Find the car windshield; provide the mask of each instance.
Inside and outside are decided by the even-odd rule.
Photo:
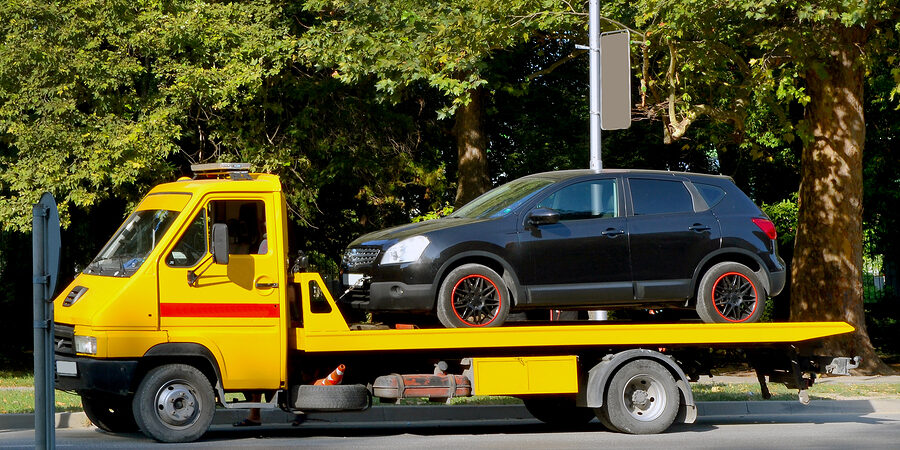
[[[161,240],[163,236],[179,212],[157,208],[157,210],[140,210],[131,214],[94,260],[85,268],[84,273],[103,276],[130,277],[141,265],[149,254]]]
[[[515,180],[494,189],[478,197],[449,216],[453,218],[490,218],[503,216],[507,214],[549,185],[554,182],[550,179],[527,177]]]

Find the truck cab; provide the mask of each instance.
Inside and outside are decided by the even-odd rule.
[[[55,324],[58,389],[77,391],[106,405],[130,398],[135,382],[149,370],[167,362],[189,363],[228,391],[284,389],[287,377],[286,355],[288,320],[287,290],[286,207],[278,176],[250,173],[248,164],[213,164],[194,167],[196,177],[158,185],[148,193],[96,257],[55,300]],[[226,264],[216,260],[213,244],[213,229],[228,230],[220,241],[227,245]]]

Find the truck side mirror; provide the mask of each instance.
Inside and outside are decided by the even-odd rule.
[[[527,220],[528,224],[535,226],[554,224],[559,222],[560,216],[558,212],[552,209],[546,208],[538,208],[528,213]]]
[[[228,226],[224,223],[214,223],[211,230],[212,250],[213,259],[216,264],[229,264]]]

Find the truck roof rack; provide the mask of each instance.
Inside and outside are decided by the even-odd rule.
[[[251,180],[249,173],[251,167],[250,163],[208,163],[204,164],[191,164],[191,169],[194,174],[194,179],[222,178],[227,176],[232,180]]]

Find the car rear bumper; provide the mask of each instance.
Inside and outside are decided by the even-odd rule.
[[[777,271],[769,273],[769,289],[768,296],[776,296],[781,293],[786,283],[786,270]]]

